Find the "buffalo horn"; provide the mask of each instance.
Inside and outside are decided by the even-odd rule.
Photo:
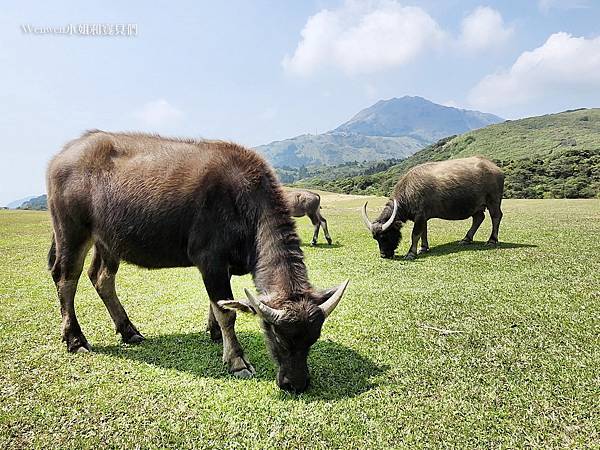
[[[367,213],[367,206],[368,202],[365,202],[364,206],[363,204],[362,214],[362,218],[365,225],[369,231],[372,231],[372,224],[368,218]]]
[[[276,323],[282,320],[284,313],[283,311],[271,307],[267,305],[258,299],[256,299],[248,289],[244,289],[247,297],[251,305],[256,311],[261,318],[267,322],[272,323]]]
[[[397,202],[395,198],[393,201],[394,205],[392,214],[388,220],[382,225],[382,231],[385,231],[391,226],[395,219],[397,211]]]
[[[346,280],[339,286],[335,292],[329,299],[319,306],[323,312],[326,318],[327,318],[336,307],[341,299],[348,284],[350,280]]]

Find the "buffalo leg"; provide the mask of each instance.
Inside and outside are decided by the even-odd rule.
[[[423,230],[421,236],[421,248],[419,249],[419,253],[424,253],[428,251],[429,251],[428,237],[427,232],[427,221],[425,221],[423,228]]]
[[[79,278],[82,272],[85,256],[89,248],[89,236],[79,235],[69,240],[57,233],[55,228],[56,250],[56,255],[51,268],[51,273],[56,286],[59,299],[62,319],[61,334],[69,352],[86,352],[90,350],[90,346],[81,329],[76,316],[74,302]]]
[[[321,223],[318,216],[316,215],[311,215],[309,217],[311,221],[315,228],[314,227],[314,232],[313,237],[311,243],[312,246],[316,246],[318,238],[319,230]]]
[[[98,294],[105,305],[115,325],[116,332],[120,334],[123,342],[132,344],[141,342],[144,338],[141,334],[131,322],[118,297],[116,292],[115,279],[119,266],[119,260],[111,256],[96,242],[91,266],[88,271],[88,275]]]
[[[215,317],[211,304],[209,304],[209,308],[208,313],[206,330],[210,335],[211,340],[215,342],[221,342],[222,338],[221,329]]]
[[[472,226],[468,231],[466,235],[460,242],[462,244],[469,244],[473,242],[474,236],[484,219],[485,217],[483,210],[476,213],[472,216]]]
[[[407,254],[404,259],[411,260],[415,259],[417,255],[417,249],[418,243],[420,239],[424,229],[426,226],[426,220],[422,218],[417,218],[414,223],[412,234],[412,241],[411,246]]]
[[[503,216],[499,202],[498,204],[488,208],[491,217],[492,223],[492,231],[489,239],[487,243],[489,245],[496,245],[498,242],[498,236],[500,223]]]
[[[220,300],[234,299],[231,289],[228,275],[208,274],[203,273],[204,283],[211,302],[211,308],[215,319],[221,330],[223,341],[223,362],[228,366],[228,370],[237,377],[244,378],[249,378],[253,376],[255,372],[254,368],[245,357],[243,350],[237,338],[235,331],[235,326],[236,312],[220,308],[216,303]]]
[[[323,229],[325,237],[329,245],[333,244],[332,243],[332,240],[330,235],[328,231],[328,227],[326,219],[319,213],[318,216],[319,214],[320,223]]]
[[[207,319],[206,332],[208,332],[212,341],[215,342],[222,342],[222,335],[220,326],[215,317],[211,304],[209,302],[208,314]],[[229,276],[229,280],[231,280],[231,273]]]

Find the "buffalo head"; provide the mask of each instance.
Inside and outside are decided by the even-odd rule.
[[[291,392],[300,393],[307,389],[310,381],[307,359],[310,348],[319,338],[324,321],[335,308],[341,299],[349,281],[347,280],[339,286],[325,291],[311,292],[290,301],[276,301],[268,295],[263,295],[256,297],[246,289],[247,300],[228,300],[219,302],[219,306],[230,309],[238,310],[257,315],[261,320],[268,347],[273,358],[278,367],[277,383],[280,388]],[[277,308],[273,307],[268,304],[280,304],[284,306]]]
[[[393,201],[393,211],[387,220],[383,221],[381,217],[386,217],[383,213],[377,221],[371,223],[367,215],[367,201],[363,206],[362,217],[366,227],[371,232],[373,237],[378,243],[381,257],[386,258],[394,258],[394,253],[399,244],[401,237],[400,227],[395,221],[398,205],[395,199]]]

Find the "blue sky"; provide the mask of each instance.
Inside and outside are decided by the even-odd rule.
[[[379,99],[418,94],[439,103],[494,113],[510,119],[576,108],[600,106],[600,2],[594,0],[468,1],[446,0],[304,1],[140,2],[95,1],[3,2],[0,12],[0,130],[3,137],[0,168],[0,205],[29,194],[44,193],[44,173],[48,160],[66,142],[89,128],[150,131],[173,135],[229,139],[252,146],[301,134],[328,131]],[[136,37],[57,35],[24,32],[22,26],[57,27],[72,24],[136,24]]]

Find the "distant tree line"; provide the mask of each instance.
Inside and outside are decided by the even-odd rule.
[[[277,167],[276,172],[281,182],[285,184],[291,184],[306,179],[317,178],[323,181],[334,180],[340,178],[357,176],[362,175],[369,175],[382,172],[399,163],[401,159],[389,159],[380,161],[365,161],[361,162],[355,161],[347,162],[333,166],[326,166],[322,165],[316,166],[285,167]]]
[[[505,195],[509,198],[587,198],[600,197],[600,148],[592,151],[572,148],[563,152],[551,160],[533,159],[524,159],[500,163],[506,174]]]

